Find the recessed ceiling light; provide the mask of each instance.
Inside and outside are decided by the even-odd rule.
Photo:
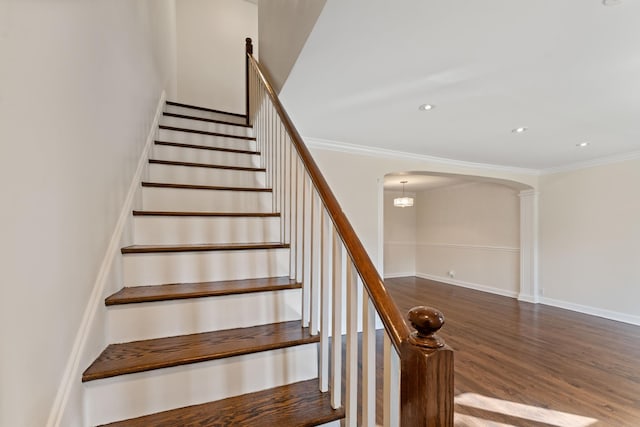
[[[435,106],[431,104],[423,104],[419,106],[418,109],[422,111],[427,111],[432,109],[436,107]]]
[[[526,127],[519,127],[511,130],[513,131],[511,132],[516,133],[523,133],[527,131],[529,129]]]
[[[585,141],[586,142],[581,142],[576,144],[577,147],[586,147],[591,144],[590,143]]]
[[[603,0],[602,3],[605,6],[616,6],[622,4],[622,0]]]

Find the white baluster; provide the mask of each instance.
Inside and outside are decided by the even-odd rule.
[[[333,262],[332,266],[333,280],[333,291],[332,348],[332,373],[331,396],[331,404],[334,409],[340,408],[342,405],[341,401],[342,369],[342,270],[342,245],[334,228],[333,233]]]
[[[296,280],[304,285],[303,278],[303,272],[304,266],[303,262],[304,246],[304,175],[304,171],[302,163],[296,151],[297,172],[296,173],[297,183],[296,194],[297,192],[296,209],[297,216],[296,223],[296,231],[297,235],[296,239],[297,243],[296,252]]]
[[[400,366],[399,357],[388,335],[385,330],[384,337],[384,383],[383,387],[384,401],[384,427],[395,427],[399,426],[400,415],[399,411],[400,381]]]
[[[330,307],[331,303],[330,298],[330,292],[332,284],[332,245],[333,227],[326,210],[322,207],[321,220],[322,235],[321,250],[322,254],[321,281],[321,312],[320,316],[321,320],[320,333],[320,370],[319,374],[320,384],[320,391],[325,392],[329,390],[329,343]]]
[[[363,297],[362,306],[363,323],[362,342],[362,427],[376,427],[376,348],[375,309],[370,299],[367,289],[362,286],[362,293]]]
[[[321,222],[322,209],[319,196],[314,189],[311,193],[312,231],[311,238],[312,242],[311,249],[311,312],[310,335],[318,335],[319,325],[320,295],[321,283],[321,241],[322,237]]]
[[[358,383],[358,345],[357,340],[358,336],[357,325],[358,304],[357,303],[357,272],[350,257],[347,256],[347,290],[347,308],[346,353],[346,390],[345,403],[346,409],[345,418],[347,427],[356,427],[357,423],[357,415],[358,405],[357,401]]]
[[[302,321],[303,327],[308,327],[310,323],[311,301],[311,220],[310,198],[311,198],[309,182],[310,180],[306,172],[303,167],[302,172],[302,262],[302,272],[303,294]]]
[[[295,155],[295,150],[291,142],[289,149],[289,165],[290,177],[289,198],[290,250],[290,279],[297,279],[297,242],[298,244],[297,223],[298,218],[297,209],[297,200],[298,196],[297,191],[297,158]]]

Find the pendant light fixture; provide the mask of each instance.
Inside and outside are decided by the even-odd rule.
[[[394,198],[394,206],[397,207],[409,207],[413,206],[415,200],[411,197],[406,197],[405,194],[405,184],[409,182],[405,180],[400,182],[401,183],[403,187],[402,192],[402,197]]]

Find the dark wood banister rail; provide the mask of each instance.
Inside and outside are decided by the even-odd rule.
[[[402,315],[389,295],[378,272],[341,208],[336,198],[327,183],[301,137],[281,103],[275,91],[263,71],[262,67],[253,57],[251,53],[247,50],[247,60],[254,66],[302,161],[309,174],[324,205],[354,264],[387,331],[396,350],[400,352],[402,343],[408,339],[410,331]],[[250,46],[251,41],[248,37],[246,46]]]
[[[408,319],[416,331],[412,332],[385,288],[384,283],[329,186],[277,96],[262,67],[253,57],[253,48],[251,39],[246,37],[246,76],[247,122],[250,126],[249,95],[249,66],[253,66],[285,128],[325,207],[376,309],[388,335],[400,358],[401,370],[400,422],[402,426],[453,427],[453,401],[454,389],[453,366],[453,352],[436,333],[444,325],[444,317],[438,310],[427,307],[417,307],[408,312]]]

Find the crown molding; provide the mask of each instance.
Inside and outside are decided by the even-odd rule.
[[[636,151],[628,153],[609,156],[587,161],[574,163],[566,165],[541,170],[541,175],[547,175],[584,169],[618,163],[630,160],[640,159],[640,151]]]
[[[623,162],[630,160],[640,159],[640,151],[604,157],[582,162],[578,162],[552,168],[538,169],[516,167],[483,163],[478,163],[445,158],[375,147],[371,147],[336,141],[310,137],[303,137],[304,141],[311,148],[377,157],[424,161],[449,166],[472,168],[484,170],[527,175],[532,176],[541,176],[573,171]]]
[[[310,137],[303,137],[303,139],[308,146],[312,148],[376,157],[423,161],[448,166],[471,168],[498,172],[518,174],[533,176],[540,176],[540,170],[534,169],[514,167],[464,161],[432,156],[393,150],[382,148],[365,146],[342,142]]]

